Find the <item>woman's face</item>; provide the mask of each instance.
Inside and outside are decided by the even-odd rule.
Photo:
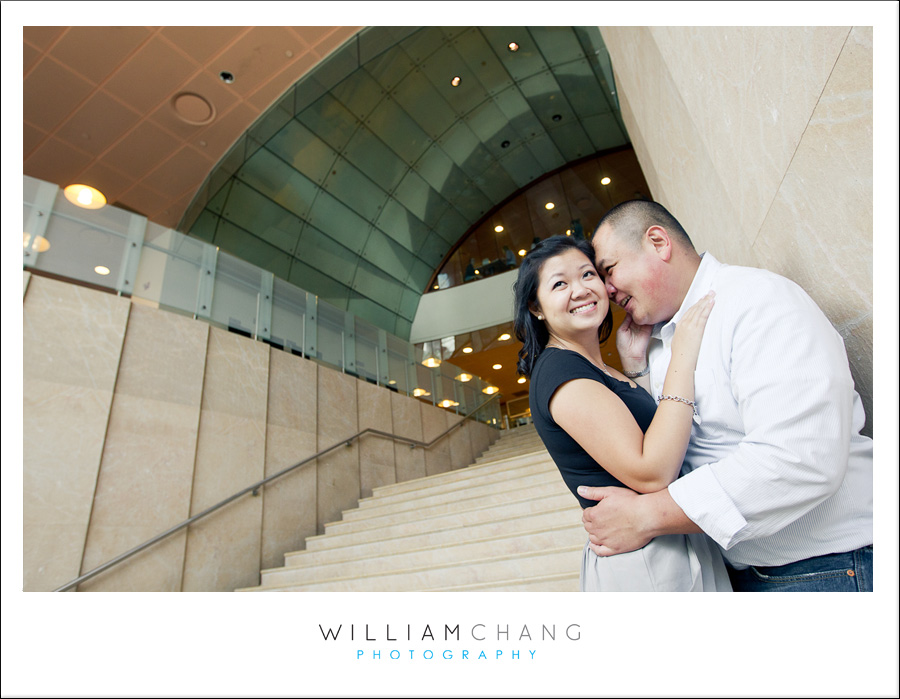
[[[533,311],[543,315],[550,335],[563,339],[576,339],[590,330],[595,334],[609,311],[609,300],[604,284],[590,259],[577,249],[571,249],[545,261],[540,272],[537,293],[537,308]]]

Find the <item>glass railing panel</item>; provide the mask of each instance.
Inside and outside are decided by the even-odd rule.
[[[305,339],[305,324],[307,308],[307,293],[283,280],[275,278],[274,283],[272,313],[272,325],[269,339],[270,343],[298,355],[304,355]]]
[[[68,202],[60,192],[54,204],[54,211],[49,219],[43,236],[48,247],[39,253],[33,267],[37,270],[74,279],[86,283],[115,290],[119,278],[126,245],[125,233],[118,228],[109,228],[101,224],[109,223],[112,217],[91,217],[90,221],[85,221],[79,210]]]
[[[345,313],[330,304],[319,299],[317,306],[316,321],[317,343],[313,356],[324,363],[343,371],[346,369],[344,355],[345,331]]]
[[[199,293],[204,257],[214,260],[214,256],[204,252],[212,247],[175,231],[150,224],[147,230],[138,268],[134,294],[167,308],[205,316],[209,314],[208,299],[200,300]]]
[[[405,394],[411,394],[414,387],[413,380],[412,365],[409,358],[410,354],[410,345],[392,335],[387,335],[388,386]]]
[[[220,251],[217,260],[212,307],[210,318],[213,322],[245,336],[254,338],[260,333],[257,322],[259,314],[260,294],[262,270],[244,261]]]
[[[354,331],[356,372],[359,377],[378,384],[381,371],[379,355],[378,328],[358,318],[355,318],[355,333]]]

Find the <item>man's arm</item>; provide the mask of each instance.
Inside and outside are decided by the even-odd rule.
[[[703,423],[695,428],[693,454],[709,452],[711,460],[669,486],[669,494],[685,514],[726,550],[743,541],[770,536],[787,527],[834,494],[842,484],[847,470],[851,435],[862,425],[854,425],[854,388],[842,340],[818,307],[797,285],[777,276],[748,274],[720,295],[723,324],[716,342],[706,348],[715,353],[698,361],[698,394],[705,404],[698,405]],[[700,381],[709,389],[701,395]]]
[[[577,492],[586,499],[598,501],[598,505],[583,510],[583,524],[588,533],[592,550],[599,556],[606,556],[635,550],[644,546],[654,537],[666,534],[677,534],[698,533],[702,531],[674,501],[666,489],[653,493],[640,495],[628,489],[613,487],[592,487],[580,486]]]

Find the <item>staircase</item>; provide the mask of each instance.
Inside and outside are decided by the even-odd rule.
[[[325,524],[325,534],[308,538],[306,550],[285,554],[285,567],[261,571],[261,586],[238,591],[577,591],[582,549],[587,537],[581,525],[581,508],[564,483],[532,425],[505,432],[471,467],[438,475],[376,488],[372,497],[360,501],[358,509],[343,511],[343,521]]]

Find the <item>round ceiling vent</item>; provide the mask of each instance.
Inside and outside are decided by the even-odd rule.
[[[193,125],[204,125],[212,122],[215,117],[215,109],[212,104],[203,97],[197,94],[188,92],[184,92],[175,96],[172,101],[172,106],[178,118],[187,123]]]

